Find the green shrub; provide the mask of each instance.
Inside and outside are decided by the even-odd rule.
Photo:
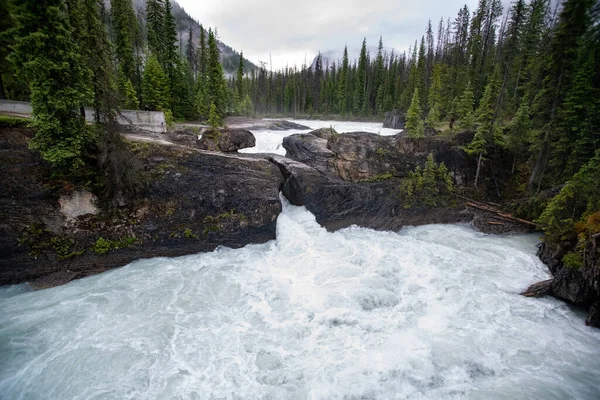
[[[93,251],[97,253],[98,254],[105,254],[110,250],[112,246],[110,241],[107,240],[102,237],[98,238],[93,247]]]
[[[403,181],[400,186],[400,197],[405,208],[410,208],[415,205],[426,205],[432,207],[436,207],[448,203],[454,190],[453,180],[443,162],[438,165],[434,160],[432,154],[429,154],[423,170],[418,165]]]
[[[16,117],[2,116],[0,116],[0,127],[26,127],[29,125],[30,121],[29,119]]]
[[[568,267],[571,268],[580,268],[583,264],[583,258],[580,252],[570,252],[566,254],[565,254],[563,258],[562,259],[563,264]]]

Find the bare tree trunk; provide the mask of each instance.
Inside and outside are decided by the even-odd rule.
[[[481,164],[482,160],[483,150],[481,150],[478,158],[478,162],[474,186],[477,187],[480,173]]]
[[[2,77],[2,75],[0,72],[0,99],[6,99],[6,96],[5,89]]]

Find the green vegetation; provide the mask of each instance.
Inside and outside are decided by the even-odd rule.
[[[240,224],[246,222],[246,216],[237,212],[235,208],[227,212],[214,216],[208,216],[204,218],[203,222],[205,226],[203,233],[206,237],[210,232],[215,232],[222,229],[223,225],[232,223],[236,223]]]
[[[4,116],[0,116],[0,127],[26,127],[32,122],[28,119],[15,117]]]
[[[92,250],[97,254],[102,255],[107,253],[111,250],[120,249],[126,248],[132,246],[138,240],[134,237],[126,237],[116,240],[109,240],[102,237],[99,237],[93,245]]]
[[[410,208],[414,206],[420,206],[425,205],[431,207],[436,207],[446,205],[452,200],[452,194],[454,190],[453,180],[443,162],[438,165],[434,160],[432,154],[429,154],[423,170],[418,165],[413,172],[409,173],[408,177],[403,180],[399,188],[399,196],[405,208]]]
[[[75,243],[74,239],[68,236],[55,235],[50,231],[46,229],[41,225],[32,222],[21,234],[19,238],[19,245],[28,246],[30,250],[29,254],[36,259],[44,252],[51,251],[55,253],[58,260],[64,260],[79,256],[85,253],[85,249],[78,250],[74,250]]]

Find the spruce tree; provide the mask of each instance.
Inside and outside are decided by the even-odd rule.
[[[342,65],[340,73],[338,89],[338,98],[339,102],[338,109],[341,114],[345,116],[348,111],[348,82],[349,64],[347,46],[345,46],[343,56]]]
[[[115,55],[117,59],[120,78],[120,86],[125,89],[126,81],[139,82],[139,77],[136,76],[137,67],[136,66],[136,60],[134,54],[134,44],[135,38],[138,33],[138,23],[133,9],[132,0],[111,0],[111,16],[113,31]],[[121,94],[126,95],[126,93]]]
[[[165,8],[162,0],[147,0],[146,6],[147,36],[148,49],[153,53],[154,53],[158,60],[163,61],[165,53],[163,36],[165,24]]]
[[[144,71],[142,87],[143,98],[145,106],[152,110],[167,110],[170,103],[170,96],[168,80],[156,56],[153,53],[148,57]]]
[[[211,102],[208,121],[207,122],[210,127],[214,129],[218,128],[222,125],[222,121],[220,116],[217,111],[217,108],[214,102]]]
[[[29,83],[33,113],[33,124],[36,129],[35,135],[29,143],[30,148],[40,151],[42,157],[64,173],[83,165],[81,157],[92,138],[88,135],[83,114],[83,105],[91,95],[88,84],[91,78],[91,74],[71,35],[72,30],[62,0],[23,0],[17,16],[18,28],[13,49],[10,59],[21,78]]]
[[[367,59],[366,38],[364,38],[361,50],[356,73],[355,77],[355,81],[353,99],[353,108],[355,115],[359,115],[363,109],[363,104],[365,96],[366,77],[367,71]]]
[[[243,82],[244,76],[244,65],[243,52],[241,52],[240,55],[239,64],[236,77],[236,88],[237,94],[241,100],[244,96]]]
[[[191,27],[188,32],[188,38],[186,48],[186,58],[188,64],[192,70],[194,78],[196,77],[197,69],[197,58],[196,51],[193,39],[193,30]]]
[[[499,141],[499,135],[500,131],[497,123],[498,101],[500,86],[498,78],[498,68],[490,78],[490,80],[486,87],[481,101],[476,113],[476,119],[479,124],[475,135],[467,150],[469,153],[477,155],[478,161],[478,165],[474,185],[477,186],[480,174],[481,165],[483,158],[491,151],[491,147]]]
[[[473,108],[474,104],[474,94],[473,92],[470,81],[461,96],[456,105],[456,115],[459,121],[459,126],[460,128],[469,130],[473,129],[474,123],[474,112]]]
[[[138,110],[139,108],[139,102],[135,89],[130,79],[129,81],[129,78],[125,84],[125,102],[124,104],[126,109],[133,110]]]
[[[420,104],[420,98],[418,88],[416,88],[412,98],[411,105],[408,110],[407,114],[405,127],[408,132],[409,137],[416,138],[420,138],[424,137],[424,124],[422,118],[422,110]]]
[[[217,40],[213,31],[209,29],[208,42],[208,68],[207,75],[208,79],[206,92],[208,101],[215,104],[217,114],[222,118],[226,115],[227,107],[227,101],[226,82],[224,76],[222,67],[220,63],[220,53],[218,47]]]
[[[198,85],[205,85],[207,78],[207,71],[208,51],[206,43],[206,37],[204,29],[200,24],[200,32],[199,43],[197,51],[197,63],[198,67],[197,79]]]

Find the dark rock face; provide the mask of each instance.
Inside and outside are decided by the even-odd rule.
[[[429,153],[433,154],[436,162],[443,162],[459,184],[465,184],[474,176],[476,165],[457,144],[446,138],[435,137],[423,139],[413,139],[401,134],[393,136],[381,136],[373,133],[359,132],[340,134],[329,134],[320,130],[306,134],[293,135],[284,139],[283,145],[287,151],[286,155],[293,160],[305,163],[321,171],[330,171],[336,176],[346,181],[353,182],[376,180],[384,176],[404,177],[418,165],[423,166]],[[318,137],[328,138],[326,142]]]
[[[210,130],[205,130],[202,135],[201,139],[197,141],[198,147],[203,150],[226,152],[226,153],[235,152],[240,149],[253,147],[257,144],[254,136],[250,131],[243,129],[219,129],[218,131]]]
[[[283,157],[271,156],[271,161],[278,165],[284,177],[282,192],[293,205],[304,206],[315,215],[317,222],[329,230],[337,230],[354,224],[365,227],[376,229],[397,230],[406,225],[419,225],[431,223],[444,223],[467,222],[473,220],[473,214],[462,207],[450,205],[447,207],[434,209],[426,207],[404,208],[398,195],[399,180],[388,180],[380,182],[372,182],[352,183],[324,173],[311,166]]]
[[[395,110],[390,112],[386,112],[383,124],[383,128],[400,129],[404,129],[405,125],[405,113],[398,110]]]
[[[251,243],[261,243],[275,238],[276,219],[281,210],[279,189],[283,182],[279,169],[267,160],[230,155],[210,153],[180,147],[139,143],[137,151],[144,163],[147,188],[116,214],[84,215],[71,222],[60,212],[58,192],[73,190],[69,188],[48,189],[49,167],[27,149],[27,134],[20,130],[3,129],[0,133],[3,143],[0,160],[0,171],[5,179],[4,190],[0,192],[0,284],[18,283],[28,281],[38,288],[53,286],[77,278],[121,266],[138,259],[162,256],[177,256],[213,250],[220,245],[236,248]]]
[[[306,163],[311,165],[320,171],[325,172],[329,169],[329,161],[335,154],[327,148],[327,140],[313,135],[314,134],[294,134],[283,139],[283,145],[286,150],[286,157],[302,163]]]
[[[552,285],[552,295],[590,310],[590,314],[586,323],[600,328],[600,245],[599,240],[589,242],[584,251],[582,267],[570,267],[563,264],[562,259],[566,254],[574,249],[576,243],[557,243],[545,242],[540,245],[538,256],[547,265],[554,277]]]

